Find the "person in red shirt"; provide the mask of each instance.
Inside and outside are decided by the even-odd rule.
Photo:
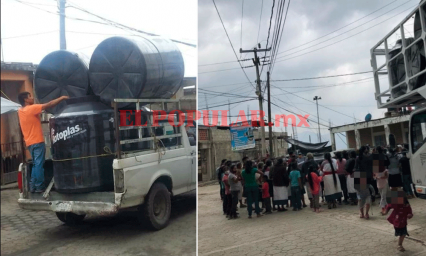
[[[271,208],[271,202],[269,190],[268,177],[267,175],[263,175],[262,184],[262,197],[265,208],[265,214],[270,214],[272,213]]]
[[[310,187],[313,198],[312,203],[313,201],[313,211],[319,213],[320,211],[319,199],[320,181],[321,183],[323,177],[317,175],[316,171],[312,165],[308,167],[308,170],[307,179]]]
[[[397,201],[404,201],[402,202],[394,202],[396,198],[392,198],[393,203],[387,205],[385,209],[385,215],[392,209],[394,210],[387,219],[390,223],[394,225],[395,232],[395,236],[399,236],[398,245],[398,251],[405,251],[404,247],[402,246],[405,236],[409,236],[407,229],[407,219],[411,219],[413,216],[412,210],[409,203],[407,198],[404,196],[398,196]]]
[[[44,138],[41,125],[40,116],[42,110],[53,107],[60,103],[61,101],[70,98],[67,96],[63,96],[44,104],[34,104],[34,99],[30,92],[23,92],[18,95],[18,100],[22,107],[18,111],[20,125],[26,146],[31,154],[33,165],[31,173],[30,186],[30,193],[41,193],[45,191],[44,176],[44,171],[43,167],[45,158],[45,147]]]

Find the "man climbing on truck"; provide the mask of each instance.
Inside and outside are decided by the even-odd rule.
[[[30,92],[23,92],[18,95],[19,103],[23,106],[18,111],[20,125],[26,146],[30,152],[33,162],[30,184],[30,193],[42,193],[45,191],[44,176],[44,171],[43,167],[45,158],[45,146],[41,123],[39,114],[41,114],[42,110],[56,106],[62,101],[69,98],[68,96],[63,96],[44,104],[34,104],[34,99]]]

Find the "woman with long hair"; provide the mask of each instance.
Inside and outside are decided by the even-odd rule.
[[[337,163],[336,159],[332,159],[330,153],[326,153],[324,156],[325,159],[321,165],[321,168],[323,172],[324,188],[324,195],[328,205],[328,209],[336,208],[336,200],[340,200],[342,196],[342,192],[338,176],[336,172],[337,168]]]
[[[256,181],[256,174],[264,175],[263,174],[263,173],[256,168],[253,167],[253,162],[251,161],[247,161],[244,169],[242,172],[242,176],[244,180],[245,184],[244,183],[244,188],[247,192],[247,204],[248,216],[250,219],[252,214],[253,202],[255,205],[255,211],[257,215],[257,217],[261,217],[263,215],[260,213],[259,202],[259,190],[258,185]]]
[[[374,178],[376,179],[378,190],[380,194],[381,198],[380,203],[381,210],[381,214],[384,215],[386,204],[387,206],[387,201],[386,196],[387,198],[388,184],[388,172],[387,168],[389,165],[389,161],[387,156],[383,154],[383,150],[379,145],[376,149],[376,153],[378,154],[379,168],[377,173],[374,173]]]
[[[288,204],[288,191],[287,187],[289,186],[289,179],[288,174],[286,170],[286,164],[282,158],[279,158],[276,165],[274,166],[273,185],[273,195],[274,193],[273,201],[274,205],[276,205],[278,209],[278,211],[286,211],[285,207],[283,206]]]
[[[390,186],[392,190],[396,190],[399,187],[403,187],[402,177],[400,172],[399,165],[399,158],[400,160],[398,153],[392,148],[390,148],[388,153],[389,165],[388,167],[389,175],[388,181]]]
[[[369,180],[369,169],[370,161],[368,153],[369,151],[368,147],[362,146],[359,150],[359,154],[356,161],[355,172],[356,175],[355,180],[355,188],[357,191],[358,205],[360,212],[360,218],[369,219],[369,211],[371,203],[371,194],[369,188],[370,181]],[[364,213],[364,208],[366,209],[365,214]],[[371,164],[372,166],[372,161]]]
[[[348,196],[350,200],[351,198],[351,205],[357,205],[357,191],[355,190],[354,181],[355,162],[356,162],[357,155],[355,151],[351,151],[350,154],[350,158],[347,160],[345,168],[347,175],[347,184]]]
[[[241,189],[238,196],[239,201],[240,205],[240,208],[245,208],[246,206],[242,201],[243,191],[242,191],[243,186],[242,173],[242,168],[243,164],[240,162],[238,162],[236,166],[237,176],[238,177]]]
[[[341,152],[337,152],[336,154],[337,162],[337,167],[338,167],[336,172],[337,172],[339,180],[343,194],[344,198],[344,203],[347,204],[348,204],[347,184],[346,179],[345,167],[347,159],[343,158],[343,154]],[[339,204],[341,204],[341,198],[339,201]]]

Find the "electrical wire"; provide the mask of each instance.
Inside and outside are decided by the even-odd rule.
[[[395,0],[391,2],[368,14],[350,23],[335,30],[319,37],[310,41],[294,47],[292,48],[279,53],[278,54],[278,55],[301,47],[308,44],[316,41],[334,33],[355,23],[377,12],[392,4],[398,0]],[[363,25],[366,24],[365,22]]]
[[[243,17],[244,11],[243,13],[244,9],[244,0],[242,0],[242,11],[241,22],[241,26],[240,41],[240,49],[242,49],[242,41],[243,25]],[[241,52],[240,54],[240,60],[241,58]]]
[[[297,95],[297,94],[287,91],[279,87],[274,86],[275,88],[279,88],[278,89],[288,93],[296,96],[297,97],[310,102],[312,101],[306,99],[302,97]],[[318,106],[319,106],[323,107],[332,111],[348,117],[352,118],[354,118],[345,114],[335,110],[327,107],[323,105],[318,104]],[[271,86],[273,86],[272,84]]]
[[[269,38],[270,34],[271,24],[273,16],[273,12],[275,4],[275,0],[273,0],[273,3],[271,13],[269,25],[268,32],[267,41],[265,49],[268,49]],[[263,67],[263,65],[260,73],[260,77],[262,75]],[[265,50],[265,54],[264,57],[266,57],[267,50],[266,52]]]
[[[109,25],[115,25],[132,31],[151,36],[159,36],[159,35],[152,33],[143,31],[117,22],[110,20],[86,10],[86,9],[78,7],[74,5],[69,5],[68,7],[76,9],[91,15],[109,23]],[[173,39],[169,39],[172,41],[176,43],[177,43],[193,47],[197,47],[195,46],[197,45],[186,42],[182,42],[184,41]]]
[[[309,80],[320,79],[327,78],[338,77],[347,76],[363,74],[370,73],[374,72],[372,71],[364,71],[362,72],[352,73],[342,74],[326,76],[317,77],[299,78],[286,79],[280,80],[270,80],[270,82],[279,82],[296,81]]]
[[[393,1],[368,14],[354,21],[335,30],[319,37],[310,41],[294,47],[292,48],[279,53],[278,54],[278,55],[292,50],[303,46],[316,41],[327,36],[332,34],[361,20],[383,9],[397,1],[398,0],[394,0],[396,1]],[[208,64],[203,64],[206,65],[215,65],[229,63],[236,62],[234,61],[227,61],[225,62],[220,62]],[[263,9],[263,4],[262,7]],[[260,30],[260,25],[259,28]]]
[[[335,42],[313,50],[305,53],[288,58],[275,62],[277,63],[292,59],[314,52],[318,51],[323,49],[341,42],[358,35],[379,25],[390,20],[394,20],[397,16],[406,12],[413,9],[416,6],[411,6],[411,7],[389,18],[381,22],[370,27],[355,34],[340,40]],[[278,59],[288,56],[293,54],[294,53],[277,58]]]
[[[235,104],[245,102],[251,101],[256,99],[248,99],[250,100],[246,100],[235,102],[230,103],[226,104],[217,105],[213,106],[209,106],[209,108],[219,107],[224,106],[226,106],[230,104]],[[197,109],[200,110],[208,110],[206,109]]]
[[[259,43],[259,36],[261,24],[261,21],[263,9],[263,0],[262,0],[261,9],[259,23],[258,33],[257,36],[256,43]]]
[[[224,24],[221,17],[218,9],[216,5],[215,0],[212,0],[212,1],[214,5],[220,20],[225,32],[230,44],[235,56],[237,60],[238,61],[238,57],[236,53],[231,40],[228,34]],[[244,73],[248,81],[249,81],[253,88],[255,88],[255,87],[251,82],[242,66],[240,62],[238,62],[241,68],[241,69]]]
[[[56,32],[58,32],[58,30],[52,30],[54,31],[49,31],[37,33],[31,34],[21,35],[9,37],[1,38],[4,40],[19,38],[26,37],[35,36],[44,34],[48,34]]]
[[[287,7],[286,14],[285,13],[284,23],[282,29],[280,38],[278,42],[278,48],[276,48],[274,55],[271,59],[270,71],[270,75],[272,75],[273,69],[275,65],[275,62],[277,55],[278,50],[281,43],[282,36],[283,34],[286,21],[288,14],[289,7],[291,2],[291,0],[289,0]]]

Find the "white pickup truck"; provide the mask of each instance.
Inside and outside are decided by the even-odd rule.
[[[50,184],[44,194],[29,193],[29,184],[31,163],[22,163],[19,168],[18,183],[20,189],[19,206],[24,209],[36,210],[53,211],[61,221],[69,225],[75,225],[82,221],[87,214],[94,215],[114,215],[121,211],[128,210],[137,210],[139,219],[143,225],[155,230],[161,229],[167,226],[171,211],[171,197],[177,195],[196,190],[196,142],[194,134],[187,133],[185,127],[174,127],[166,120],[159,121],[159,125],[164,127],[164,135],[149,137],[141,137],[141,131],[138,139],[128,140],[119,140],[119,130],[132,129],[152,129],[149,123],[147,127],[118,127],[118,110],[115,117],[116,145],[148,141],[152,146],[148,149],[134,152],[122,152],[117,145],[117,155],[113,162],[114,189],[113,191],[72,194],[57,193],[54,188],[52,161],[47,160],[45,164],[45,183]],[[176,103],[180,106],[179,100],[148,100],[154,104],[158,103],[164,107],[169,103]],[[119,102],[138,102],[139,100],[128,100],[115,99],[113,105]],[[152,118],[148,119],[152,122]]]

